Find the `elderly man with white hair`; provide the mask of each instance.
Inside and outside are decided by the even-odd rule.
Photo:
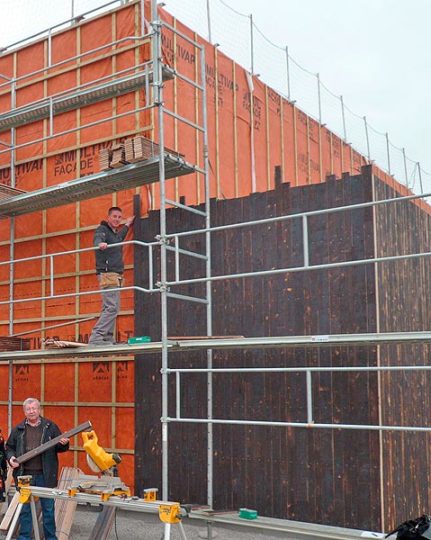
[[[6,443],[6,455],[10,465],[14,470],[13,472],[16,484],[18,475],[32,475],[31,485],[41,487],[56,487],[58,475],[58,460],[57,453],[69,450],[69,439],[63,437],[58,444],[20,465],[17,460],[18,457],[48,441],[62,434],[59,427],[52,421],[40,415],[40,403],[36,398],[28,397],[23,404],[25,419],[13,428]],[[40,498],[43,516],[43,524],[45,540],[57,540],[54,510],[54,499]],[[20,515],[20,530],[18,540],[30,540],[32,531],[32,521],[30,505],[25,503]]]

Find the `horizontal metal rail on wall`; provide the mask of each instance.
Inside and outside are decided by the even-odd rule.
[[[409,426],[373,424],[350,424],[338,422],[328,423],[320,423],[315,421],[313,402],[313,382],[312,377],[313,373],[333,373],[358,372],[363,373],[400,371],[404,372],[415,371],[431,371],[431,365],[409,365],[405,366],[354,366],[332,367],[285,367],[267,368],[263,367],[255,368],[244,367],[226,368],[171,368],[165,371],[169,374],[176,374],[176,416],[164,418],[165,422],[236,425],[270,426],[275,427],[289,427],[323,429],[340,429],[382,431],[398,431],[431,432],[431,426]],[[254,374],[281,373],[305,373],[306,391],[305,395],[307,420],[302,422],[265,420],[245,420],[181,417],[181,375],[191,373],[213,374],[236,373]],[[202,380],[202,384],[206,385],[206,378]]]
[[[294,219],[306,217],[311,217],[331,213],[347,211],[354,209],[360,209],[393,203],[411,201],[431,197],[431,192],[428,193],[411,195],[361,203],[317,210],[308,211],[292,214],[288,214],[255,220],[229,224],[206,228],[170,233],[166,234],[167,238],[185,237],[203,234],[207,232],[215,232],[264,224],[274,223]]]
[[[302,219],[303,241],[303,266],[280,268],[268,270],[263,270],[188,279],[178,279],[178,272],[176,272],[176,279],[166,282],[168,286],[214,282],[224,280],[272,275],[313,270],[332,269],[372,263],[379,263],[400,260],[412,259],[431,256],[431,252],[370,258],[310,265],[310,255],[308,231],[308,219],[315,216],[379,206],[389,204],[416,200],[431,196],[431,192],[419,195],[412,195],[337,207],[285,215],[226,225],[167,234],[167,238],[174,240],[176,250],[179,251],[181,238],[209,233],[214,233],[234,229],[298,219]]]
[[[426,197],[431,194],[423,194],[389,199],[288,215],[204,229],[181,233],[171,233],[166,236],[174,240],[175,246],[168,246],[169,251],[175,251],[175,280],[166,282],[170,286],[261,276],[268,276],[282,273],[339,268],[368,264],[420,258],[431,256],[431,252],[398,255],[310,265],[308,245],[304,243],[304,266],[290,267],[190,279],[179,279],[179,259],[180,255],[207,260],[205,255],[180,248],[180,237],[255,225],[301,218],[303,220],[309,217],[336,212],[359,209],[393,203],[409,201]],[[148,174],[149,182],[158,172],[158,158],[153,158],[146,162],[128,165],[117,170],[95,174],[11,198],[0,202],[0,216],[14,216],[45,208],[66,204],[81,197],[86,198],[123,189],[127,182],[131,182],[130,188],[136,185],[137,172],[141,172],[151,164],[153,174]],[[168,155],[172,169],[165,167],[166,177],[193,172],[193,166],[184,162],[181,158],[175,158],[172,164],[172,156]],[[92,247],[78,250],[38,256],[33,258],[47,258],[96,249]],[[150,289],[138,289],[144,292],[153,292],[157,290],[152,283],[152,264],[150,264]],[[27,258],[0,262],[0,266],[33,259]],[[137,245],[148,246],[157,246],[159,241],[151,244],[131,241]],[[149,258],[152,263],[152,253],[150,249]],[[34,299],[29,298],[18,301],[29,301]],[[139,184],[144,181],[140,176]],[[9,303],[5,301],[0,304]]]
[[[165,283],[169,286],[201,283],[243,278],[269,276],[284,273],[290,273],[306,271],[332,269],[336,269],[367,264],[388,262],[392,261],[413,259],[431,257],[431,252],[424,252],[405,255],[390,256],[365,259],[361,259],[332,263],[317,264],[315,265],[305,264],[302,266],[281,268],[268,270],[246,272],[240,273],[220,275],[208,277],[185,279],[174,281],[168,281]]]

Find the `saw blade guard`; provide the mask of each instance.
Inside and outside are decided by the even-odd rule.
[[[101,470],[87,452],[86,459],[88,467],[89,465],[90,470],[96,473],[98,473],[102,472]]]

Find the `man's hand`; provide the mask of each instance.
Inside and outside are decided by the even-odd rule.
[[[9,460],[9,464],[10,464],[12,468],[16,468],[20,466],[20,465],[17,460],[15,456],[12,456]]]
[[[106,242],[102,242],[98,244],[99,249],[101,250],[105,250],[107,248],[108,244]]]
[[[125,224],[126,226],[130,227],[133,223],[135,219],[135,216],[133,216],[131,217],[126,219]]]
[[[69,442],[69,438],[63,438],[59,440],[59,443],[63,445],[67,445]]]

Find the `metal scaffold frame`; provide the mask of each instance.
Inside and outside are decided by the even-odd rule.
[[[158,153],[151,160],[151,170],[148,174],[148,182],[158,179],[160,183],[160,229],[157,241],[148,243],[134,240],[128,243],[148,250],[149,277],[148,287],[132,285],[121,289],[160,294],[161,308],[161,341],[137,346],[119,345],[114,347],[68,351],[27,351],[12,353],[0,353],[0,363],[9,362],[9,430],[13,402],[12,369],[14,361],[39,360],[53,361],[69,357],[123,355],[160,352],[162,363],[162,499],[169,500],[169,424],[173,422],[186,423],[205,423],[207,427],[207,504],[213,508],[213,424],[236,424],[335,429],[354,429],[408,431],[431,431],[430,426],[400,426],[315,423],[313,411],[313,372],[339,372],[428,371],[430,366],[325,367],[254,368],[244,367],[217,369],[213,368],[213,350],[222,349],[312,347],[364,345],[379,345],[393,343],[427,343],[431,341],[431,332],[398,332],[394,333],[267,337],[212,339],[212,283],[216,281],[369,264],[431,256],[431,252],[390,256],[323,264],[310,264],[308,222],[313,216],[399,203],[429,197],[430,193],[389,199],[227,225],[211,228],[208,143],[204,47],[158,17],[157,0],[151,0],[152,31],[145,35],[142,21],[142,36],[126,38],[137,42],[148,38],[152,46],[152,60],[143,66],[133,66],[132,70],[143,67],[143,71],[129,77],[127,84],[138,84],[153,96],[153,102],[144,108],[134,109],[131,114],[150,108],[157,111]],[[55,294],[55,261],[57,257],[91,251],[96,248],[85,248],[15,260],[14,245],[14,216],[26,213],[96,196],[139,184],[133,179],[143,166],[129,165],[111,173],[100,173],[27,194],[19,195],[0,203],[0,216],[10,217],[10,260],[0,264],[10,266],[9,300],[0,303],[9,305],[9,334],[14,334],[14,303],[93,294],[101,292],[93,290],[64,294]],[[232,373],[277,373],[286,372],[305,373],[307,419],[301,422],[218,419],[213,416],[213,374]],[[299,266],[212,276],[211,263],[211,235],[215,232],[289,220],[301,220],[303,236],[303,264]],[[16,149],[15,130],[19,122],[29,118],[49,118],[50,134],[39,141],[62,135],[53,133],[53,116],[71,106],[80,106],[82,97],[92,93],[95,100],[106,90],[113,96],[132,87],[120,87],[124,80],[115,78],[111,82],[85,89],[80,87],[69,93],[39,102],[38,106],[16,109],[16,79],[10,80],[13,113],[0,116],[0,126],[11,130],[10,143],[2,143],[8,148],[0,153],[11,152],[11,187],[16,187],[15,168]],[[208,339],[174,341],[168,337],[169,303],[170,299],[204,304],[206,311],[206,328]],[[162,56],[162,35],[163,27],[190,43],[198,53],[200,84],[165,66]],[[166,115],[195,129],[202,137],[202,163],[192,164],[166,151],[164,125]],[[49,262],[49,295],[16,299],[14,293],[14,274],[16,264],[46,257]],[[165,104],[163,93],[164,81],[178,76],[202,95],[201,123],[193,122],[168,109]],[[188,373],[201,373],[206,376],[208,404],[206,418],[182,418],[181,410],[182,377]],[[166,179],[196,172],[204,182],[205,211],[189,207],[167,198]],[[171,206],[200,215],[205,223],[202,228],[184,232],[168,232],[167,227],[167,211]],[[169,364],[170,352],[207,350],[207,367],[199,369],[172,369]],[[205,261],[205,274],[197,278],[180,278],[180,261],[183,256],[192,257]],[[180,247],[181,238],[200,234],[205,240],[205,253],[192,252]],[[200,299],[171,291],[177,285],[205,283],[205,296]],[[170,417],[168,411],[168,386],[169,374],[176,378],[176,416]],[[160,280],[154,284],[153,267],[153,251],[160,248]],[[168,280],[168,252],[174,253],[175,280]],[[74,129],[84,129],[94,123]],[[125,184],[129,178],[132,184]]]
[[[62,294],[55,294],[55,258],[95,250],[92,247],[20,259],[14,258],[14,217],[34,211],[43,210],[152,182],[157,178],[160,183],[160,234],[157,242],[149,243],[134,241],[128,243],[148,248],[149,276],[149,287],[123,287],[121,291],[160,292],[162,337],[161,343],[132,347],[115,346],[115,353],[128,355],[139,352],[161,350],[163,368],[163,497],[168,495],[168,459],[167,381],[168,351],[173,345],[167,338],[168,313],[167,308],[168,298],[206,304],[207,335],[211,337],[211,283],[207,281],[205,298],[197,298],[170,292],[167,283],[167,253],[174,250],[177,263],[181,254],[205,261],[206,277],[210,276],[211,264],[208,145],[204,46],[198,43],[168,24],[160,20],[156,0],[151,1],[151,31],[146,34],[144,20],[144,0],[140,0],[141,10],[141,36],[130,36],[53,64],[51,58],[53,29],[62,27],[64,23],[46,30],[48,45],[48,64],[35,72],[12,78],[1,75],[0,89],[10,86],[11,110],[0,115],[0,131],[11,130],[10,142],[0,141],[0,155],[10,153],[11,187],[15,187],[16,150],[75,132],[135,113],[157,108],[158,136],[158,154],[142,163],[128,165],[117,170],[98,173],[27,193],[16,195],[0,202],[0,217],[9,217],[11,226],[10,243],[10,261],[1,261],[0,265],[9,265],[10,288],[9,299],[0,303],[9,305],[9,334],[14,335],[14,304],[22,302],[72,297],[100,293],[94,290]],[[132,48],[148,42],[152,45],[152,60],[111,74],[95,82],[77,86],[21,107],[16,107],[17,85],[37,75],[43,76],[71,61],[85,62],[87,56],[91,56],[89,63],[96,61],[100,54],[130,42]],[[59,132],[54,132],[54,115],[139,89],[144,88],[147,96],[152,96],[152,102],[148,105]],[[204,221],[206,245],[205,254],[191,252],[180,248],[177,242],[174,248],[169,245],[166,227],[166,209],[174,206],[201,216]],[[202,165],[187,163],[182,157],[166,150],[164,140],[164,119],[166,115],[186,124],[202,136]],[[163,27],[193,46],[197,52],[200,82],[196,82],[165,65],[162,56],[161,34]],[[170,110],[163,103],[163,82],[176,76],[191,86],[202,95],[201,122],[194,122]],[[48,258],[49,270],[49,294],[33,298],[14,298],[14,274],[16,264]],[[165,183],[167,179],[193,173],[203,176],[205,211],[196,210],[166,197]],[[19,125],[47,118],[49,129],[48,135],[16,145],[15,130]],[[13,382],[12,377],[13,361],[22,357],[8,354],[9,369],[8,414],[9,431],[12,426]],[[153,248],[159,246],[161,259],[160,282],[153,284]],[[38,351],[46,358],[69,357],[68,351]],[[85,355],[104,356],[113,352],[112,348],[108,350],[86,348]],[[212,368],[210,348],[208,352],[208,368]],[[212,426],[208,425],[208,438],[212,439]],[[36,351],[28,351],[34,360],[37,356]],[[75,24],[78,19],[74,18],[67,22]],[[5,50],[24,43],[20,41]],[[212,491],[208,497],[212,505]],[[212,457],[210,448],[208,454],[210,461]],[[78,357],[82,351],[74,351]],[[207,383],[211,386],[211,375]],[[213,469],[209,466],[209,475]],[[31,37],[39,37],[42,33]]]

